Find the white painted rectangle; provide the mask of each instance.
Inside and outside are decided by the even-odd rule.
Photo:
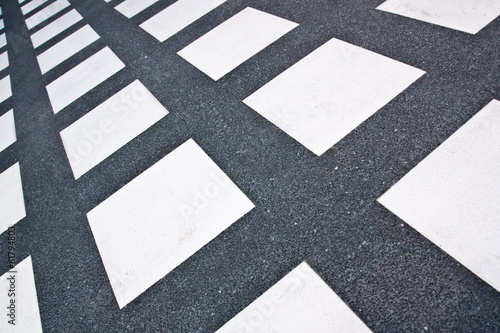
[[[47,91],[53,108],[54,113],[57,113],[95,87],[125,67],[124,63],[107,47],[106,47],[81,63],[57,79],[46,86]]]
[[[4,29],[5,25],[4,27],[4,23],[3,19],[0,19],[0,30]]]
[[[49,0],[33,0],[21,7],[21,12],[22,10],[23,15],[25,15],[29,13],[37,8],[48,1]]]
[[[317,155],[321,155],[404,90],[426,72],[421,70],[337,39],[332,39],[301,60],[248,97],[243,102],[259,113]]]
[[[87,214],[90,225],[114,293],[120,308],[122,308],[183,262],[253,208],[253,204],[194,141],[190,139],[126,185]]]
[[[19,163],[17,163],[12,166],[0,174],[0,233],[2,233],[26,216],[23,192]]]
[[[9,65],[8,52],[6,51],[0,54],[0,71],[8,67]]]
[[[78,22],[84,18],[74,9],[72,10],[46,26],[32,35],[31,34],[31,38],[34,48],[36,48],[42,45],[48,41],[61,33]]]
[[[37,58],[42,74],[44,74],[64,61],[77,53],[100,38],[98,34],[88,25],[86,25],[47,50],[38,56]]]
[[[0,48],[5,47],[3,46],[7,45],[7,42],[5,33],[1,33],[3,34],[0,34]]]
[[[0,80],[0,103],[12,96],[11,83],[10,79],[10,75],[7,75],[7,76]]]
[[[168,112],[147,89],[137,80],[132,83],[65,129],[60,133],[75,179],[80,177],[151,126],[165,116]]]
[[[128,18],[131,18],[152,5],[159,1],[160,0],[125,0],[125,1],[115,7],[115,9],[121,13]]]
[[[1,152],[15,142],[17,138],[16,135],[15,123],[14,118],[14,113],[12,109],[0,117],[0,152]]]
[[[377,200],[423,235],[500,292],[500,167],[500,101],[493,100]]]
[[[275,16],[249,7],[243,10],[178,52],[179,55],[216,81],[217,80],[266,47],[291,30],[298,26],[298,24]]]
[[[167,39],[208,13],[228,0],[205,0],[201,1],[197,0],[179,0],[168,7],[140,25],[140,27],[146,31],[161,42],[165,41]]]
[[[433,0],[388,0],[379,6],[377,9],[426,22],[457,30],[473,34],[475,34],[495,19],[500,15],[500,1],[496,0],[441,0],[437,1]]]
[[[307,263],[303,262],[237,315],[218,330],[217,333],[251,332],[273,332],[302,333],[306,332],[323,333],[337,332],[342,333],[367,333],[371,331],[359,318]]]
[[[58,0],[31,16],[25,20],[28,30],[33,28],[40,24],[69,6],[71,4],[66,0]]]

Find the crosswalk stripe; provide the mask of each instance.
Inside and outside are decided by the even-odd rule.
[[[298,24],[252,8],[248,7],[240,12],[178,52],[179,55],[216,81],[217,80],[282,36],[298,26]]]
[[[0,103],[12,96],[11,83],[10,79],[10,75],[7,75],[7,76],[0,80]]]
[[[33,45],[35,49],[61,33],[67,29],[83,19],[83,18],[74,8],[72,10],[51,23],[32,35],[31,34],[31,38]]]
[[[498,223],[500,190],[500,148],[500,101],[493,100],[383,195],[378,201],[438,246],[500,292],[500,227]]]
[[[473,1],[467,0],[442,0],[438,1],[430,0],[388,0],[380,5],[377,9],[426,22],[457,30],[473,34],[475,34],[500,15],[500,1],[484,0],[477,0]]]
[[[144,10],[159,1],[160,0],[126,0],[114,8],[128,18],[131,18]]]
[[[4,333],[17,333],[21,332],[40,333],[42,332],[41,318],[40,317],[33,267],[31,256],[28,257],[0,277],[0,285],[2,305],[4,305],[5,313],[0,321],[0,331]],[[10,316],[11,312],[8,308],[12,302],[14,299],[14,316]]]
[[[47,50],[38,56],[37,58],[42,74],[44,74],[64,61],[77,53],[100,38],[98,34],[88,25],[86,25]]]
[[[0,30],[3,30],[5,26],[4,27],[4,23],[3,19],[0,19]]]
[[[18,0],[18,3],[21,4],[26,0]]]
[[[0,152],[1,152],[12,144],[16,141],[16,133],[14,117],[14,113],[12,109],[0,117]]]
[[[116,94],[65,129],[60,133],[75,179],[80,177],[113,153],[165,116],[169,113],[141,83],[137,80]]]
[[[0,48],[5,47],[3,46],[7,45],[7,42],[5,34],[6,33],[2,33],[0,36]]]
[[[315,154],[321,155],[400,93],[426,72],[421,70],[337,39],[332,39],[317,49],[245,99],[243,102],[273,123]]]
[[[68,7],[71,4],[66,0],[58,0],[38,12],[32,16],[31,16],[25,20],[28,30],[33,28],[42,23],[62,10]]]
[[[219,234],[252,209],[254,205],[194,141],[190,139],[126,185],[87,214],[90,225],[118,304],[122,308],[212,240]]]
[[[371,331],[327,284],[321,278],[307,263],[303,262],[217,331],[217,333],[226,333],[275,332],[300,333],[304,332],[327,333],[333,332],[352,333],[367,333]]]
[[[174,3],[140,25],[140,27],[146,31],[161,42],[165,41],[167,39],[208,13],[228,0],[213,0],[209,1],[187,0],[179,0]]]
[[[54,81],[46,86],[47,91],[53,108],[54,113],[57,113],[77,99],[125,67],[125,64],[107,47],[106,47],[70,70]]]
[[[8,51],[6,51],[0,54],[0,71],[8,67],[9,66]]]
[[[16,163],[0,174],[0,234],[7,230],[7,228],[15,224],[26,216],[22,184],[19,163]]]
[[[24,16],[37,8],[48,1],[49,0],[32,0],[27,4],[20,8]]]

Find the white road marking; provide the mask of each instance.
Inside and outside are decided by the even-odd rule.
[[[7,42],[5,33],[2,33],[0,36],[0,48],[5,47],[3,46],[7,45]]]
[[[5,171],[0,174],[0,233],[3,233],[7,228],[12,226],[26,216],[22,184],[19,163],[16,163]]]
[[[93,234],[120,309],[122,308],[183,262],[253,208],[253,204],[193,140],[189,140],[162,159],[92,210],[87,215]]]
[[[201,1],[197,0],[179,0],[165,9],[143,23],[139,26],[161,42],[165,41],[167,39],[208,13],[228,0],[205,0]]]
[[[1,152],[15,142],[17,138],[15,125],[14,114],[13,110],[11,110],[6,113],[0,117],[0,152]]]
[[[131,18],[144,10],[159,1],[160,0],[125,0],[125,1],[115,7],[115,9],[121,13],[128,18]]]
[[[95,87],[121,70],[126,65],[107,47],[106,47],[81,63],[51,83],[46,86],[47,91],[53,108],[54,113],[57,113]]]
[[[384,194],[378,201],[435,244],[441,248],[497,290],[500,291],[500,226],[499,222],[500,210],[500,101],[493,100]]]
[[[404,90],[424,73],[423,71],[402,63],[337,39],[332,39],[317,49],[245,99],[243,102],[255,110],[317,155],[321,155]]]
[[[249,7],[246,8],[177,53],[182,57],[213,79],[217,80],[266,47],[288,32],[298,26],[298,24],[275,16]]]
[[[9,65],[8,52],[6,51],[0,54],[0,71],[8,67]]]
[[[59,18],[46,26],[32,35],[31,36],[32,43],[35,49],[48,41],[61,33],[78,22],[84,18],[74,9]]]
[[[7,75],[7,76],[0,80],[0,103],[12,96],[11,83],[10,79],[10,75]]]
[[[33,0],[21,7],[21,12],[22,10],[23,15],[25,15],[29,13],[42,5],[48,1],[49,0]]]
[[[58,0],[38,12],[32,16],[31,16],[25,20],[28,30],[29,30],[35,27],[51,17],[56,14],[70,5],[70,3],[66,0]]]

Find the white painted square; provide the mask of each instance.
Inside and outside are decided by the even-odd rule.
[[[46,86],[47,91],[53,108],[54,113],[57,113],[80,97],[106,80],[125,67],[124,63],[107,47],[90,57],[57,79]]]
[[[5,33],[1,33],[3,34],[0,34],[0,48],[5,47],[3,46],[7,45],[7,42]]]
[[[165,116],[168,112],[147,89],[137,80],[132,83],[65,129],[60,133],[75,179],[77,179],[151,126]]]
[[[45,21],[70,5],[70,3],[66,0],[58,0],[31,16],[25,20],[28,30],[29,30]]]
[[[165,41],[167,39],[183,29],[211,11],[228,0],[205,0],[201,1],[197,0],[179,0],[140,25],[140,27],[146,31],[161,42]]]
[[[44,74],[64,61],[77,53],[100,38],[98,34],[88,25],[86,25],[47,50],[38,56],[37,59],[42,74]]]
[[[34,48],[36,48],[42,45],[48,41],[61,33],[78,22],[84,18],[74,9],[73,9],[35,33],[31,37]]]
[[[87,214],[92,231],[118,304],[122,308],[183,262],[253,208],[253,204],[191,138],[129,183]]]
[[[12,94],[11,86],[10,75],[7,75],[7,76],[0,80],[0,103],[4,101],[9,98]]]
[[[115,7],[115,9],[121,13],[128,18],[131,18],[144,10],[159,1],[160,0],[125,0],[125,1]]]
[[[338,332],[345,333],[365,333],[372,332],[328,285],[317,275],[307,263],[304,262],[297,267],[217,331],[217,333],[252,332],[272,332],[301,333],[305,332],[324,333]]]
[[[33,0],[21,7],[21,12],[22,10],[23,15],[25,15],[29,13],[37,8],[48,1],[49,0]]]
[[[0,71],[8,67],[9,65],[8,52],[6,51],[0,54]]]
[[[332,39],[317,49],[245,99],[243,102],[259,113],[317,155],[321,155],[400,93],[425,73],[421,70],[337,39]]]
[[[20,170],[19,163],[16,163],[5,171],[0,174],[0,233],[3,233],[7,228],[12,226],[26,216],[23,193]]]
[[[2,306],[4,313],[0,322],[0,332],[5,333],[17,333],[21,332],[32,333],[41,333],[42,329],[37,296],[34,274],[31,256],[29,256],[20,263],[0,277],[0,297]],[[13,318],[9,316],[10,310],[6,308],[9,307],[12,299],[14,300],[15,312],[15,326],[8,322]],[[15,290],[13,297],[9,297],[9,290]],[[11,288],[11,282],[14,282],[14,288]]]
[[[0,117],[0,152],[1,152],[12,144],[17,140],[13,110],[11,110],[6,113]]]
[[[473,34],[478,32],[500,15],[500,1],[496,0],[441,0],[437,1],[433,0],[388,0],[379,6],[377,9],[445,27]]]
[[[384,194],[378,201],[431,241],[500,292],[500,168],[500,101],[493,100]]]
[[[261,11],[247,7],[182,50],[178,52],[179,55],[216,81],[217,80],[266,47],[288,32],[298,26],[298,24]]]

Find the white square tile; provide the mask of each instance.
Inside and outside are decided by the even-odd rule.
[[[415,19],[472,34],[476,33],[500,15],[500,1],[496,0],[441,0],[437,1],[433,0],[388,0],[378,7],[377,9]]]
[[[41,333],[42,329],[37,296],[35,281],[31,256],[29,256],[10,270],[0,277],[0,297],[2,306],[4,313],[0,322],[0,332],[5,333],[17,333],[21,332],[32,333]],[[15,306],[15,317],[10,317],[10,309],[6,308]]]
[[[383,195],[378,201],[431,241],[457,260],[500,292],[500,226],[499,222],[500,212],[500,101],[493,100]]]
[[[92,231],[118,304],[122,308],[179,265],[253,208],[253,204],[193,140],[189,140],[144,172],[87,214]]]
[[[77,53],[100,38],[98,34],[88,25],[86,25],[47,50],[38,56],[37,59],[42,74],[44,74],[64,61]]]
[[[160,0],[125,0],[125,1],[115,7],[115,9],[121,13],[128,18],[131,18],[152,5],[159,1]]]
[[[216,81],[217,80],[266,47],[297,26],[298,24],[275,16],[249,7],[235,15],[194,42],[182,50],[178,52],[179,55]]]
[[[337,39],[332,39],[317,49],[245,99],[243,102],[259,113],[317,155],[321,155],[400,93],[425,73],[421,70]]]
[[[7,45],[7,42],[5,33],[1,33],[3,34],[0,34],[0,48],[5,47],[3,46]]]
[[[151,126],[169,113],[140,82],[137,80],[85,115],[60,133],[75,179],[77,179]]]
[[[3,233],[9,227],[14,225],[26,216],[23,193],[20,170],[19,163],[18,162],[0,174],[0,233]]]
[[[8,67],[9,65],[8,52],[6,51],[0,54],[0,71]]]
[[[15,142],[17,138],[16,135],[15,123],[14,118],[14,113],[12,109],[0,117],[0,152],[1,152]]]
[[[7,76],[0,80],[0,103],[4,101],[9,98],[12,94],[11,86],[10,75],[7,75]]]
[[[310,267],[307,263],[304,262],[297,267],[217,331],[217,333],[252,332],[272,332],[301,333],[305,332],[324,333],[336,332],[349,333],[372,332],[342,300]]]
[[[58,0],[31,16],[25,20],[28,30],[38,25],[56,14],[70,5],[70,3],[66,0]]]
[[[165,41],[167,39],[208,13],[228,0],[206,0],[202,1],[196,0],[179,0],[140,25],[140,27],[146,31],[161,42]]]
[[[31,37],[32,43],[35,49],[36,48],[42,45],[54,37],[58,35],[84,18],[80,14],[74,9],[73,9],[35,33]]]
[[[122,62],[107,46],[105,48],[93,55],[57,79],[46,86],[47,91],[53,108],[54,113],[57,113],[92,89],[96,87],[110,77],[126,66]]]
[[[24,16],[37,8],[48,1],[49,0],[31,0],[30,2],[20,8],[22,12]]]

